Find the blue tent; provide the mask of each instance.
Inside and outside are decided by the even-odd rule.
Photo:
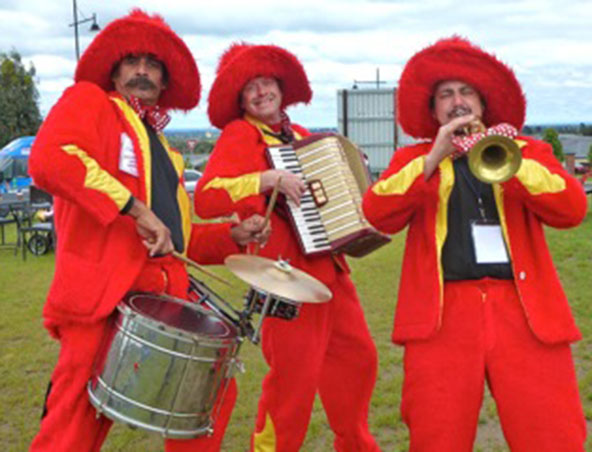
[[[0,190],[17,189],[28,188],[31,184],[31,179],[28,173],[28,159],[35,136],[26,136],[15,139],[0,150],[0,182]]]

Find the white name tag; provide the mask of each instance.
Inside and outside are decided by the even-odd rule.
[[[484,224],[481,222],[475,222],[471,224],[472,236],[474,245],[476,261],[477,264],[502,264],[509,263],[509,259],[501,228],[499,224]]]
[[[139,175],[138,171],[136,158],[132,141],[130,137],[126,133],[122,133],[120,141],[121,143],[120,148],[119,165],[119,169],[124,172],[137,177]]]

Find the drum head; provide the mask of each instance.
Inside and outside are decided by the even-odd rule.
[[[169,327],[192,334],[204,335],[213,338],[219,339],[234,338],[239,334],[235,328],[212,312],[209,312],[196,304],[173,298],[150,294],[137,294],[130,297],[127,301],[128,305],[136,312],[141,315],[162,323]]]

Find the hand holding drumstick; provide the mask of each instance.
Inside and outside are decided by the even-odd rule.
[[[262,229],[264,230],[269,227],[269,222],[271,214],[275,206],[277,199],[277,197],[282,180],[282,176],[278,177],[278,178],[273,190],[266,212]],[[258,254],[260,249],[260,244],[258,241],[255,245],[253,252],[254,256]]]

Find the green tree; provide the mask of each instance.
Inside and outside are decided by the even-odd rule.
[[[592,143],[589,148],[589,150],[587,156],[588,161],[590,165],[590,168],[592,168]]]
[[[0,53],[0,148],[15,138],[25,135],[35,135],[40,125],[42,120],[38,105],[39,94],[35,82],[35,67],[31,64],[27,69],[23,63],[20,55],[15,49],[8,53]]]
[[[547,128],[549,129],[545,129],[542,139],[548,143],[552,146],[554,155],[559,161],[563,162],[565,158],[564,156],[562,143],[560,142],[558,134],[556,130],[552,128]]]

